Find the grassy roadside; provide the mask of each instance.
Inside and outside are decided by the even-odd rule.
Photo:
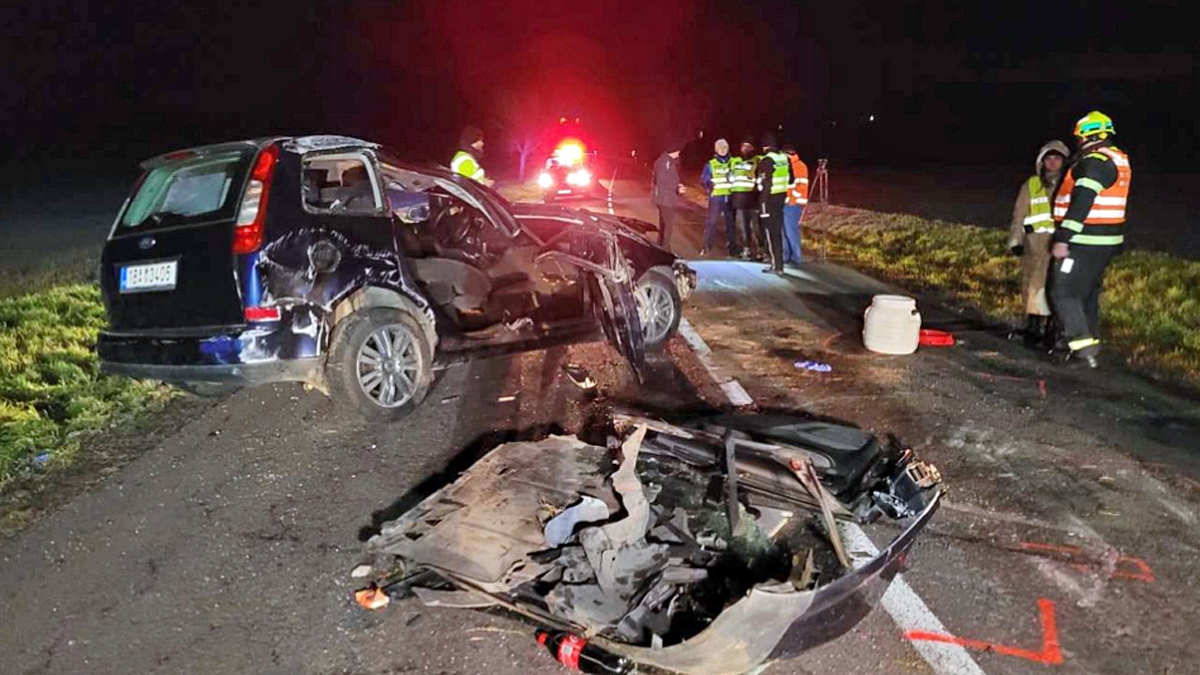
[[[94,280],[95,252],[89,249],[65,253],[54,265],[6,273],[0,281],[0,492],[25,478],[65,469],[75,463],[80,453],[91,447],[106,430],[163,408],[176,394],[162,385],[100,375],[93,344],[98,332],[105,324],[105,315]]]
[[[1015,319],[1023,314],[1019,297],[1019,262],[1006,252],[1007,231],[929,220],[905,214],[888,214],[833,206],[817,207],[805,217],[806,239],[812,241],[820,236],[816,231],[828,232],[829,254],[914,290],[936,292],[975,307],[996,318]],[[1106,341],[1128,357],[1130,365],[1152,373],[1200,386],[1200,262],[1161,253],[1133,250],[1116,258],[1107,271],[1102,299],[1103,329]]]

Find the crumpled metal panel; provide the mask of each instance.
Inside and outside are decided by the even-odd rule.
[[[563,508],[576,501],[581,493],[601,491],[604,477],[596,475],[596,468],[604,462],[605,449],[589,445],[573,437],[551,437],[539,442],[518,442],[501,445],[489,453],[455,482],[441,489],[400,518],[385,525],[367,544],[370,550],[397,555],[414,564],[441,570],[469,579],[491,592],[506,592],[519,583],[533,579],[546,568],[530,561],[529,554],[548,548],[537,516],[544,500]]]
[[[873,559],[832,583],[811,591],[795,591],[788,584],[758,585],[744,598],[726,608],[711,625],[695,636],[678,644],[658,649],[632,646],[596,637],[595,641],[611,651],[642,663],[691,675],[741,675],[768,659],[793,657],[805,650],[841,636],[857,625],[876,604],[901,568],[909,550],[940,504],[940,493],[905,530]]]
[[[410,300],[419,309],[430,326],[434,325],[435,319],[432,308],[409,275],[395,251],[355,243],[339,231],[326,228],[303,228],[289,231],[264,245],[258,254],[257,271],[266,286],[262,305],[283,307],[285,321],[292,332],[309,338],[313,344],[313,353],[318,355],[331,328],[329,322],[335,305],[356,291],[368,287],[378,287],[398,292]]]
[[[378,148],[379,144],[352,137],[338,135],[327,134],[323,135],[315,135],[286,139],[281,144],[285,151],[301,154],[314,151],[329,150],[346,147],[361,148]]]
[[[558,567],[562,584],[545,596],[551,612],[516,602],[511,607],[544,621],[567,619],[582,629],[616,625],[625,616],[631,625],[621,625],[621,635],[637,635],[655,616],[648,606],[634,617],[628,617],[629,603],[621,587],[616,594],[602,589],[603,562],[597,563],[589,545],[565,547],[562,563],[542,564],[546,557],[531,555],[548,550],[538,513],[546,502],[563,509],[584,494],[603,495],[606,450],[572,438],[552,437],[544,441],[506,444],[494,449],[455,482],[420,503],[415,509],[389,524],[368,545],[376,551],[398,555],[415,568],[431,568],[503,599],[518,586]],[[659,648],[636,646],[597,635],[592,639],[607,650],[645,664],[692,675],[741,675],[768,659],[791,657],[848,632],[872,610],[902,566],[910,549],[939,506],[941,493],[935,489],[921,511],[896,538],[877,555],[828,584],[812,590],[797,590],[788,582],[762,582],[724,608],[706,628],[685,641]],[[640,518],[641,506],[624,501],[630,518],[579,531],[579,536],[608,527],[613,541],[626,544],[642,535],[647,524]],[[623,497],[640,492],[640,481],[629,480],[636,453],[611,477],[614,490]],[[616,576],[633,575],[639,570],[658,569],[653,550],[634,551]]]

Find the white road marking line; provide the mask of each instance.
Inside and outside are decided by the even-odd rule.
[[[920,631],[944,634],[951,634],[901,575],[897,575],[879,602],[902,631]],[[982,669],[965,648],[959,645],[921,640],[909,642],[932,668],[941,675],[986,675]],[[841,528],[846,547],[856,553],[861,552],[861,557],[855,556],[853,562],[856,567],[864,564],[880,552],[856,523],[844,523]]]
[[[719,387],[733,405],[741,407],[752,405],[753,400],[744,389],[737,380],[724,374],[723,370],[712,361],[712,354],[711,350],[686,319],[681,319],[678,328],[678,332],[693,350],[708,374]]]
[[[901,630],[906,632],[915,630],[946,634],[950,633],[901,575],[897,575],[881,599],[881,604]],[[941,675],[987,675],[965,648],[959,645],[920,640],[910,643],[935,672]],[[735,378],[725,376],[713,360],[712,351],[686,319],[681,319],[678,332],[693,350],[710,376],[720,387],[732,404],[739,406],[753,405],[753,400]],[[841,528],[846,545],[856,568],[880,554],[879,550],[857,523],[843,523]]]

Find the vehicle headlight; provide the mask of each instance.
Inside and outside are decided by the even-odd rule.
[[[569,174],[567,178],[567,182],[572,185],[585,186],[589,184],[592,178],[590,173],[585,169],[579,169]]]
[[[547,172],[542,172],[538,177],[537,182],[539,186],[546,189],[550,188],[554,185],[554,181],[552,176]]]

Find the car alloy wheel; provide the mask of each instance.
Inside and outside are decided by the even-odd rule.
[[[644,283],[638,285],[634,294],[643,331],[646,342],[653,344],[659,344],[667,339],[675,323],[677,307],[674,299],[668,289],[657,283]]]
[[[409,327],[402,324],[389,324],[376,329],[364,340],[358,351],[356,361],[357,380],[363,392],[377,405],[383,408],[394,408],[402,406],[410,400],[418,388],[421,363],[416,340]]]

